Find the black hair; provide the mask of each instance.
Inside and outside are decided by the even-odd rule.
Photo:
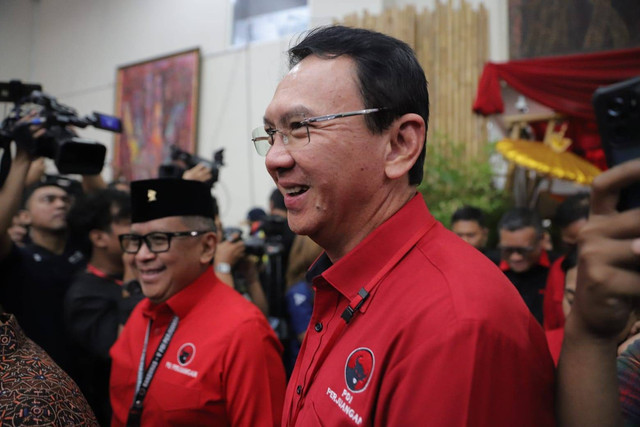
[[[476,207],[468,205],[465,205],[454,212],[451,218],[451,225],[458,221],[473,221],[477,222],[480,227],[485,228],[485,217],[484,212],[480,209]]]
[[[282,193],[277,189],[273,190],[270,196],[270,201],[275,209],[277,209],[286,210],[286,206],[284,201],[284,197]]]
[[[563,228],[578,220],[588,218],[589,210],[589,193],[577,193],[567,198],[561,203],[557,207],[555,215],[555,222],[558,227]]]
[[[426,131],[429,115],[429,101],[426,76],[412,49],[405,43],[392,37],[370,30],[337,26],[318,27],[308,32],[302,40],[289,50],[289,66],[293,67],[309,55],[313,55],[328,59],[345,55],[353,59],[356,65],[359,89],[365,108],[387,108],[380,112],[365,116],[365,121],[369,130],[373,133],[380,133],[389,127],[396,118],[408,113],[418,113],[425,121],[425,140],[421,153],[409,173],[409,184],[418,185],[422,181],[426,150]]]
[[[534,211],[527,208],[520,207],[518,208],[513,208],[506,212],[501,218],[498,224],[498,229],[501,230],[514,231],[529,227],[534,227],[536,234],[540,239],[543,235],[544,231],[539,215]]]
[[[27,187],[23,192],[21,206],[22,209],[26,209],[28,201],[36,190],[43,187],[52,186],[60,188],[66,192],[70,197],[79,198],[83,196],[82,187],[80,182],[63,176],[44,174],[40,180]]]
[[[214,196],[212,196],[213,204],[213,217],[219,216],[219,208],[216,197]]]
[[[102,189],[88,195],[76,203],[72,208],[69,214],[69,229],[80,247],[87,257],[91,257],[92,247],[91,242],[89,238],[89,234],[92,230],[111,231],[111,224],[131,219],[131,202],[129,194],[118,190],[110,189]]]

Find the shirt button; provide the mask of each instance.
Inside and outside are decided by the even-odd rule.
[[[301,394],[302,390],[302,386],[300,385],[298,385],[296,389],[296,393],[299,395]]]
[[[321,332],[323,328],[323,326],[321,322],[319,322],[315,324],[314,328],[316,332]]]

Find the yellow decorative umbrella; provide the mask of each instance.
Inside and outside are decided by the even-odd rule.
[[[597,175],[601,173],[600,169],[582,158],[569,151],[565,151],[568,145],[561,141],[546,141],[545,143],[507,138],[498,142],[496,148],[504,157],[515,164],[555,178],[573,181],[585,185],[589,185]]]

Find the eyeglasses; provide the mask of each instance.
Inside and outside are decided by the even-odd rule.
[[[202,230],[200,231],[164,232],[153,232],[145,235],[131,234],[123,234],[119,235],[120,246],[125,253],[136,254],[140,250],[143,240],[151,253],[160,253],[169,251],[172,237],[194,237],[213,231],[211,230]]]
[[[504,256],[508,257],[512,255],[513,253],[517,253],[521,256],[525,256],[530,254],[536,250],[536,247],[531,246],[527,247],[504,246],[499,246],[499,249]]]
[[[252,132],[252,141],[257,152],[262,156],[266,156],[271,147],[275,141],[275,136],[278,132],[282,137],[283,144],[293,148],[299,148],[307,145],[310,141],[310,134],[308,124],[313,123],[327,121],[345,117],[371,114],[385,110],[386,108],[381,107],[341,113],[306,118],[300,121],[290,123],[288,129],[264,128],[264,126],[255,128]]]

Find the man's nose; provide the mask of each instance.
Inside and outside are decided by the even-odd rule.
[[[147,260],[152,259],[156,257],[156,254],[150,250],[146,243],[144,239],[143,239],[141,243],[140,249],[138,251],[135,255],[135,260],[141,262],[143,262]]]
[[[295,162],[289,150],[283,142],[281,134],[276,136],[274,143],[266,154],[265,165],[270,172],[277,172],[278,170],[291,168]]]

